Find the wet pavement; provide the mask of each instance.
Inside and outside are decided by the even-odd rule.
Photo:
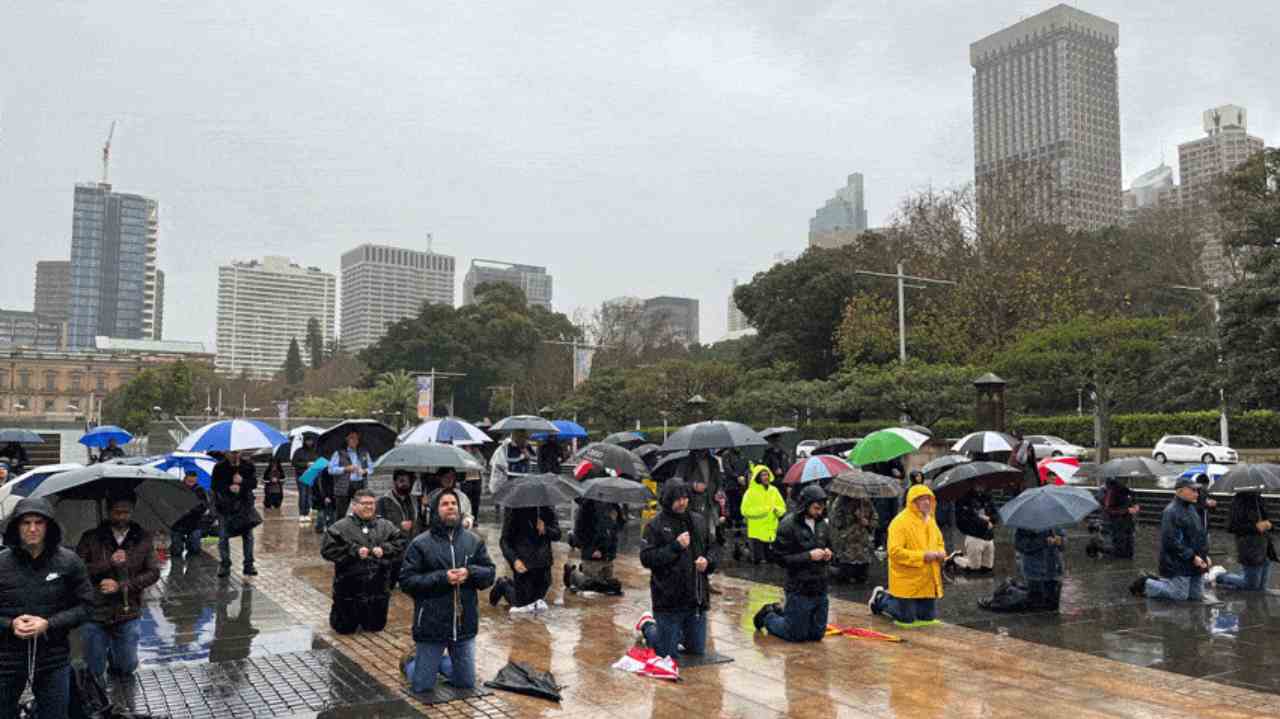
[[[781,600],[778,569],[726,564],[709,617],[711,648],[733,659],[730,663],[684,669],[681,682],[672,684],[626,674],[610,667],[634,642],[634,620],[649,606],[648,576],[634,556],[635,526],[615,570],[627,591],[619,598],[569,594],[559,585],[560,567],[568,547],[559,543],[549,612],[539,616],[512,616],[483,602],[476,664],[480,680],[492,678],[509,659],[552,671],[565,689],[561,704],[503,692],[427,707],[406,692],[397,661],[412,648],[409,598],[396,593],[386,631],[337,637],[327,628],[331,566],[319,557],[319,537],[289,514],[294,498],[289,494],[284,515],[271,511],[258,531],[258,577],[240,577],[238,541],[232,578],[218,581],[213,545],[205,545],[206,556],[179,567],[167,566],[164,580],[147,593],[140,672],[117,693],[139,711],[192,719],[251,716],[346,717],[935,717],[1074,716],[1087,717],[1280,717],[1280,688],[1265,672],[1273,664],[1270,614],[1280,612],[1280,597],[1224,597],[1221,605],[1156,607],[1128,595],[1123,584],[1143,562],[1086,565],[1081,532],[1070,553],[1061,615],[992,616],[977,610],[974,600],[990,590],[991,578],[955,584],[942,604],[947,624],[907,633],[903,644],[837,637],[815,644],[793,645],[752,632],[751,617],[761,604]],[[840,587],[833,593],[832,622],[899,632],[866,610],[865,589]],[[501,559],[491,521],[480,527],[502,576],[510,572]],[[1002,568],[1011,562],[1006,541],[998,556]]]

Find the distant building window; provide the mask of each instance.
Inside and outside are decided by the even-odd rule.
[[[102,374],[97,374],[95,380],[96,378],[96,387],[97,391],[104,392],[106,391],[106,376]]]
[[[27,370],[19,370],[19,383],[18,387],[21,389],[26,389],[30,387],[30,372]]]
[[[73,373],[70,380],[71,384],[70,389],[74,391],[80,391],[82,388],[83,376],[79,373]]]
[[[56,391],[57,387],[57,372],[53,371],[47,371],[45,374],[45,385],[44,387],[46,391]]]
[[[46,414],[55,412],[55,404],[54,400],[44,400],[44,411]]]

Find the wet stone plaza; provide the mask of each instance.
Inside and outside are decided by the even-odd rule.
[[[684,668],[677,684],[636,676],[611,667],[634,644],[634,620],[649,607],[648,574],[637,562],[635,521],[616,567],[626,595],[610,597],[566,593],[558,580],[567,547],[559,543],[549,611],[539,616],[512,616],[483,602],[476,664],[479,680],[491,679],[510,659],[552,672],[563,688],[562,703],[501,692],[429,705],[408,692],[397,665],[411,649],[411,601],[397,592],[385,632],[337,637],[327,625],[332,567],[319,557],[319,536],[290,514],[292,494],[283,513],[272,510],[258,531],[258,577],[240,577],[238,555],[230,579],[217,580],[213,545],[194,561],[166,564],[164,578],[147,594],[138,674],[113,689],[118,699],[140,713],[177,719],[235,717],[876,717],[1280,717],[1280,690],[1273,645],[1280,637],[1280,596],[1217,592],[1201,605],[1164,605],[1128,595],[1127,583],[1153,560],[1154,529],[1141,527],[1135,561],[1091,560],[1084,555],[1084,530],[1070,536],[1062,612],[993,616],[975,605],[1013,566],[1008,537],[1000,537],[994,578],[961,578],[947,587],[940,626],[902,631],[866,610],[868,590],[883,579],[883,568],[863,587],[834,585],[830,621],[900,635],[905,643],[839,637],[797,646],[752,631],[751,616],[764,603],[782,600],[780,569],[725,561],[709,618],[710,649],[732,661]],[[497,547],[497,532],[491,520],[480,527],[502,576],[509,573]],[[1233,545],[1227,536],[1215,536],[1215,562],[1227,564]]]

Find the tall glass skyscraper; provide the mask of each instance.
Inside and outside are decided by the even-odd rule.
[[[158,202],[142,196],[112,192],[110,184],[77,184],[75,189],[71,257],[71,291],[68,344],[71,349],[92,348],[97,335],[129,339],[160,339],[157,308],[163,304],[162,290],[158,282],[155,256],[158,234]]]

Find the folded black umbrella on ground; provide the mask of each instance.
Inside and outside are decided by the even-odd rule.
[[[486,687],[548,699],[558,702],[562,699],[560,691],[561,687],[550,672],[544,672],[518,662],[508,662],[498,673],[494,679],[484,683]]]

